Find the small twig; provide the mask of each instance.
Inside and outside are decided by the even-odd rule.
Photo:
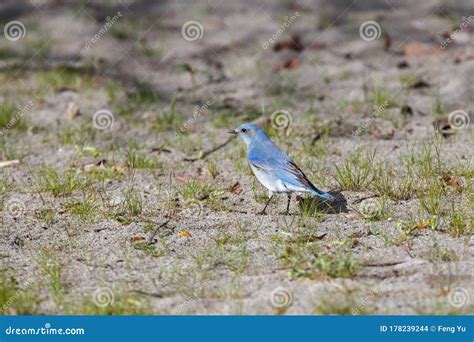
[[[391,262],[373,263],[368,262],[366,263],[361,264],[366,267],[383,267],[394,266],[405,263],[405,261],[393,261]]]
[[[165,227],[170,221],[171,220],[167,220],[156,228],[148,240],[148,244],[152,244],[155,237],[158,232],[159,229]],[[156,223],[152,221],[151,223]]]
[[[164,296],[162,294],[158,293],[150,293],[145,291],[139,290],[133,290],[131,291],[140,295],[148,296],[156,298],[163,298]]]
[[[373,198],[379,197],[380,196],[375,194],[373,195],[368,196],[355,200],[353,203],[353,204],[357,204],[362,202],[362,201]]]
[[[206,151],[199,157],[189,158],[191,157],[186,157],[183,159],[184,161],[193,162],[201,159],[205,159],[206,157],[224,147],[232,141],[235,137],[236,136],[231,136],[223,143],[214,147],[211,149]]]

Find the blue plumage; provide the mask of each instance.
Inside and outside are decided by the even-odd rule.
[[[247,156],[251,167],[256,177],[269,191],[269,200],[261,213],[263,214],[274,193],[285,193],[288,195],[287,214],[288,212],[292,192],[305,192],[318,197],[329,200],[334,198],[333,196],[318,189],[311,183],[303,172],[286,153],[281,150],[271,141],[263,130],[259,126],[252,124],[243,124],[236,129],[229,132],[239,135],[247,145]]]

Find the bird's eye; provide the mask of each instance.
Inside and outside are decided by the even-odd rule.
[[[243,127],[241,131],[244,133],[248,130],[244,128]]]

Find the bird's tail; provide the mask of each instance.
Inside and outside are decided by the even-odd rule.
[[[310,193],[315,196],[319,197],[323,199],[329,200],[333,200],[334,198],[335,197],[328,193],[327,193],[317,190],[312,190]]]

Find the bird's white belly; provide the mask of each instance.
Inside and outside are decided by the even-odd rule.
[[[270,192],[275,193],[289,192],[298,191],[302,191],[296,188],[290,184],[285,183],[278,178],[266,172],[260,170],[250,165],[253,172],[262,185],[266,187]]]

